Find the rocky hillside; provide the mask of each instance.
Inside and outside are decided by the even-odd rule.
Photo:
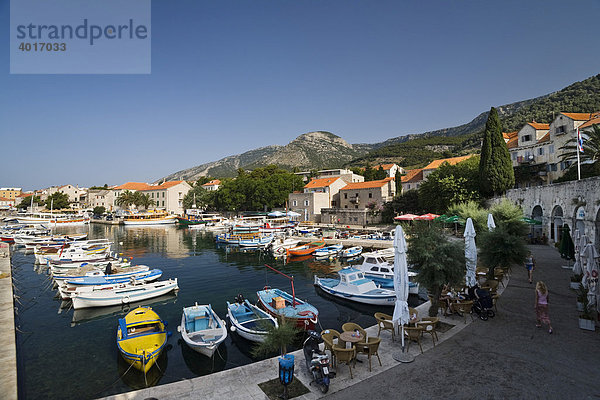
[[[319,131],[303,134],[285,146],[274,145],[260,148],[174,173],[158,180],[182,179],[194,180],[201,176],[226,177],[234,177],[238,168],[251,169],[272,164],[291,170],[297,168],[302,170],[340,167],[345,165],[362,166],[366,163],[373,165],[384,162],[396,162],[404,167],[420,166],[436,158],[447,157],[472,152],[478,148],[480,135],[484,128],[489,111],[484,111],[467,124],[418,134],[409,134],[392,138],[380,143],[349,144],[340,137],[328,132]],[[600,74],[587,79],[550,94],[497,107],[505,131],[517,130],[526,123],[533,120],[550,123],[556,113],[563,111],[576,112],[591,112],[600,110]]]
[[[237,175],[237,169],[242,168],[250,170],[272,164],[291,170],[297,168],[301,170],[331,168],[339,167],[352,160],[363,155],[373,147],[366,145],[358,145],[356,148],[338,136],[328,132],[318,131],[301,135],[285,146],[274,145],[253,150],[237,155],[229,156],[217,161],[204,164],[177,172],[158,180],[195,180],[202,176],[225,177],[233,177]]]

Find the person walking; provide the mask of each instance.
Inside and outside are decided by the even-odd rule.
[[[542,323],[548,325],[548,333],[552,334],[553,331],[548,313],[548,309],[549,295],[546,285],[543,281],[538,281],[536,284],[535,310],[536,312],[536,327],[540,328]]]
[[[525,266],[528,271],[528,277],[530,285],[532,283],[533,271],[535,267],[535,260],[532,255],[530,251],[527,256],[525,262]]]

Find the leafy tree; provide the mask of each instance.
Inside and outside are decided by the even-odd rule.
[[[507,199],[503,199],[501,202],[494,205],[490,208],[489,212],[492,213],[495,222],[497,226],[504,225],[506,229],[511,235],[524,237],[528,233],[529,229],[528,225],[522,220],[524,216],[521,208],[517,205],[512,203]]]
[[[479,200],[478,179],[478,157],[473,157],[455,165],[444,163],[435,171],[429,175],[425,181],[419,187],[419,195],[420,205],[422,209],[440,214],[445,212],[451,204],[473,200],[475,201]]]
[[[586,168],[595,176],[600,175],[600,125],[593,125],[591,130],[582,131],[583,145],[583,152],[579,152],[580,162],[585,165],[591,165],[591,167]],[[575,170],[577,169],[577,154],[578,150],[577,141],[575,137],[568,140],[560,149],[564,151],[561,157],[561,161],[568,161],[572,163],[570,169]]]
[[[95,215],[101,215],[105,213],[106,209],[104,206],[96,206],[95,208],[94,206],[93,213]]]
[[[209,182],[215,178],[208,176],[201,176],[196,182],[195,186],[201,186],[204,184]]]
[[[432,304],[429,310],[429,316],[437,316],[438,302],[444,284],[457,285],[464,282],[466,266],[465,264],[464,245],[456,241],[450,242],[438,226],[434,224],[430,227],[425,224],[415,224],[408,239],[408,248],[407,253],[408,261],[418,271],[417,280],[420,284],[424,285],[432,297]]]
[[[139,191],[137,191],[133,193],[133,204],[135,204],[137,208],[142,208],[147,209],[152,206],[156,204],[154,200],[152,200],[148,194],[143,193]]]
[[[393,222],[393,217],[397,214],[402,214],[409,213],[418,214],[422,212],[419,202],[419,194],[418,190],[414,189],[413,190],[409,190],[397,196],[390,202],[384,204],[384,208],[382,214],[382,219],[385,221]]]
[[[402,192],[402,180],[401,182],[402,175],[399,170],[398,169],[395,175],[395,191],[398,195],[399,194]]]
[[[491,196],[503,193],[508,189],[514,185],[514,173],[508,149],[503,138],[499,117],[496,109],[492,107],[489,114],[484,133],[479,170],[481,190],[482,194],[486,196]]]
[[[487,230],[487,217],[488,211],[484,209],[475,201],[468,201],[466,202],[458,203],[453,205],[449,207],[447,213],[450,215],[458,215],[461,219],[465,220],[468,218],[472,218],[477,235],[484,230]]]
[[[486,229],[478,233],[478,238],[479,258],[482,264],[488,268],[488,276],[492,277],[494,274],[494,269],[499,267],[506,269],[510,269],[513,264],[523,264],[528,253],[525,240],[522,236],[514,235],[510,226],[510,222],[498,224],[494,230],[490,231]]]
[[[32,199],[30,195],[27,197],[23,198],[19,204],[18,203],[17,208],[27,208],[31,206]],[[40,197],[38,196],[33,195],[33,203],[35,204],[39,204],[42,202]]]
[[[125,190],[116,198],[115,203],[118,207],[119,206],[123,208],[127,208],[134,204],[136,199],[134,196],[134,192],[128,191],[130,190]]]
[[[64,209],[69,208],[69,197],[66,193],[56,192],[49,196],[46,200],[46,209]]]

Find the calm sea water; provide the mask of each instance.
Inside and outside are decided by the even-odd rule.
[[[285,263],[261,252],[240,252],[235,249],[216,246],[212,235],[201,231],[168,227],[129,227],[92,224],[89,228],[90,239],[106,237],[114,241],[113,248],[127,257],[133,257],[134,264],[143,264],[164,270],[162,279],[177,278],[180,289],[177,295],[169,295],[143,302],[151,306],[168,324],[173,334],[168,341],[169,345],[159,360],[159,368],[153,367],[146,377],[133,368],[126,373],[128,366],[119,355],[116,345],[117,320],[131,309],[123,306],[75,310],[57,298],[46,270],[33,264],[34,257],[17,250],[13,257],[13,274],[18,298],[16,315],[18,372],[20,397],[24,399],[89,399],[200,376],[250,363],[257,360],[250,355],[252,344],[231,332],[212,360],[189,349],[182,341],[176,329],[181,319],[182,308],[190,305],[211,303],[214,310],[225,320],[227,303],[240,292],[252,302],[256,303],[256,291],[268,285],[290,291],[290,283],[288,279],[267,269],[263,265],[268,264],[295,278],[296,295],[319,308],[321,327],[340,330],[343,323],[351,321],[366,327],[375,324],[373,314],[381,308],[355,304],[332,298],[315,289],[312,283],[314,274],[321,276],[332,274],[343,266],[338,262],[320,262],[310,259],[303,261]],[[419,304],[419,299],[415,297],[408,300],[413,305]]]

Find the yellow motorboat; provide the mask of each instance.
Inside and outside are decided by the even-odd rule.
[[[120,318],[117,330],[117,345],[124,359],[135,368],[145,373],[152,367],[163,350],[167,341],[168,333],[165,329],[165,324],[156,313],[149,307],[140,306],[127,314],[124,318]]]

